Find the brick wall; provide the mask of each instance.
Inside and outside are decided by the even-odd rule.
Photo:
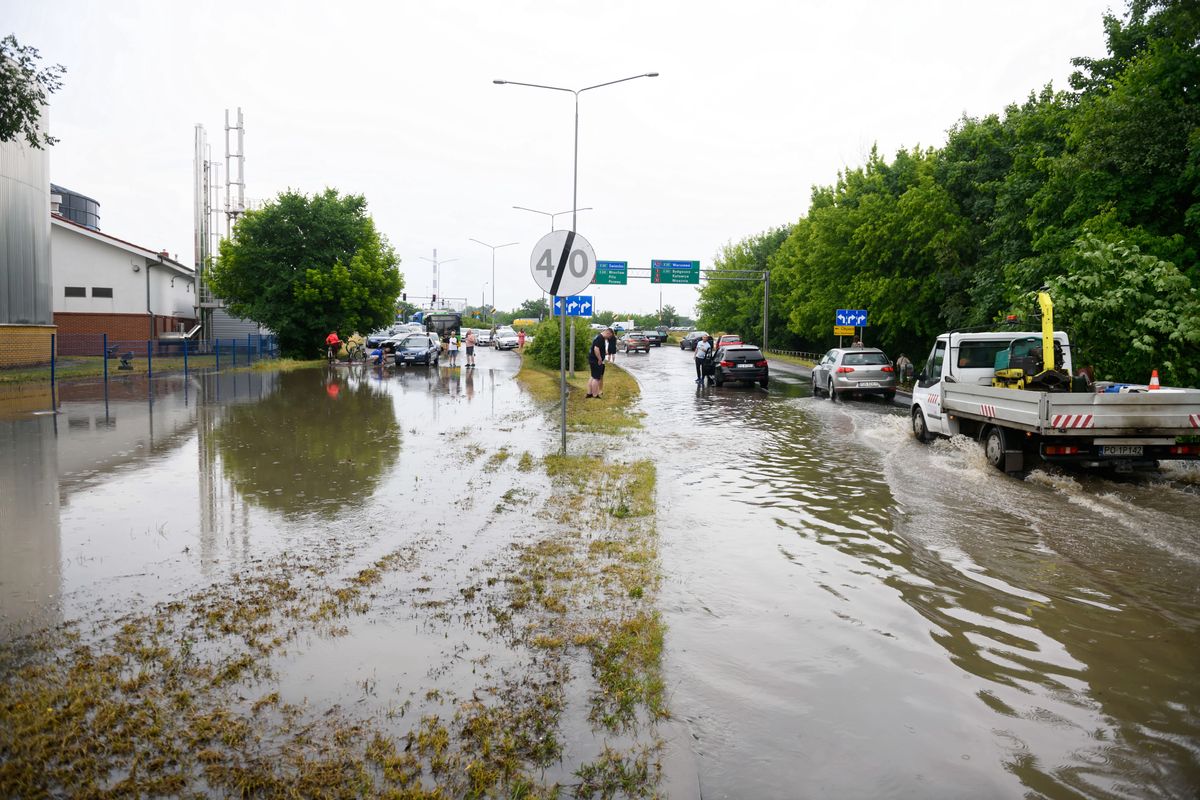
[[[0,367],[9,367],[27,365],[48,364],[50,360],[50,340],[55,331],[55,326],[0,324]]]
[[[107,333],[110,339],[121,340],[145,340],[150,337],[148,314],[118,314],[71,312],[55,312],[54,319],[60,333],[65,335],[80,334],[100,334]]]

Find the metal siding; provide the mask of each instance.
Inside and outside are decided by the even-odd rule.
[[[16,141],[0,143],[0,324],[53,324],[50,263],[50,215],[49,156],[47,151],[30,147],[21,139]]]
[[[236,318],[229,315],[225,309],[212,309],[211,326],[208,339],[238,339],[245,340],[248,334],[256,335],[260,333],[260,326],[253,321]]]

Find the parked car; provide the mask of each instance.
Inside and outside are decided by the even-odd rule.
[[[653,330],[642,331],[652,346],[660,347],[666,339],[666,335],[665,331]]]
[[[398,326],[393,326],[373,332],[366,337],[366,345],[368,349],[373,349],[381,346],[384,341],[392,337],[396,332]]]
[[[617,344],[618,350],[628,353],[633,352],[643,352],[648,354],[650,349],[650,341],[644,333],[637,331],[632,331],[625,334],[619,339]]]
[[[713,377],[716,386],[721,386],[728,381],[756,382],[763,388],[767,388],[769,381],[769,364],[761,350],[753,345],[735,344],[718,349]]]
[[[698,341],[708,334],[703,331],[693,331],[686,334],[680,341],[680,350],[695,350]]]
[[[519,342],[518,335],[515,330],[510,327],[502,327],[497,329],[492,339],[495,349],[500,350],[516,349]]]
[[[395,344],[395,361],[397,365],[418,364],[438,366],[442,345],[435,334],[421,333],[410,333]]]
[[[813,394],[826,393],[831,400],[852,395],[879,394],[887,401],[894,399],[896,391],[896,373],[891,362],[883,351],[875,348],[836,348],[829,350],[812,369]]]
[[[724,334],[717,339],[714,345],[718,350],[724,347],[739,345],[744,344],[739,334]]]

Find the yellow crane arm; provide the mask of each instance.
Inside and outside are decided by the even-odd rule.
[[[1037,297],[1038,303],[1042,312],[1042,336],[1043,368],[1046,372],[1055,369],[1053,312],[1052,300],[1047,292],[1038,292]]]

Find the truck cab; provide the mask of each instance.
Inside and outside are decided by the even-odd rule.
[[[942,383],[992,386],[996,374],[997,356],[1008,350],[1015,341],[1041,338],[1042,332],[1018,331],[947,333],[938,336],[923,367],[917,375],[913,393],[913,430],[919,439],[926,441],[936,436],[948,437],[962,433],[960,418],[945,412],[942,406]],[[1061,351],[1061,367],[1068,375],[1073,372],[1070,341],[1065,332],[1055,331],[1053,335],[1057,351]]]

